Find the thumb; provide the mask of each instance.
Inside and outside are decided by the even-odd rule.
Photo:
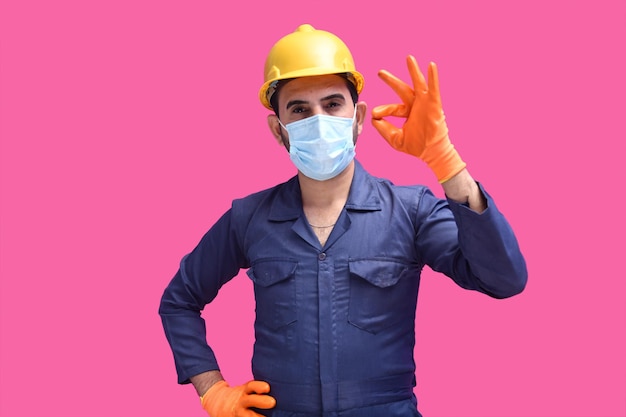
[[[400,117],[407,118],[410,112],[410,107],[403,104],[387,104],[376,106],[372,111],[372,117],[375,119],[381,119],[388,116]]]
[[[403,143],[403,131],[395,126],[391,123],[385,120],[379,119],[372,119],[372,124],[379,133],[392,147],[396,148]]]

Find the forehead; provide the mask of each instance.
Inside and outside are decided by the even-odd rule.
[[[279,99],[279,106],[291,100],[317,101],[332,94],[341,94],[348,99],[350,96],[350,92],[347,86],[346,81],[343,77],[336,75],[323,75],[319,76],[311,76],[293,79],[280,88]]]

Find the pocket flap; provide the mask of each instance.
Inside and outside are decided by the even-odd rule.
[[[295,274],[297,263],[296,261],[288,260],[263,260],[255,263],[246,272],[247,274],[254,283],[263,287],[268,287],[291,277]]]
[[[352,260],[349,264],[350,272],[364,279],[374,285],[380,288],[384,288],[392,286],[396,284],[402,276],[409,268],[406,264],[395,261],[380,259],[365,259],[363,260]]]

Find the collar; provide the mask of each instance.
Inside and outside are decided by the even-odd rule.
[[[377,211],[381,210],[381,201],[379,192],[376,184],[377,180],[366,171],[359,162],[355,159],[355,171],[347,201],[345,206],[347,210],[358,211]],[[299,218],[303,213],[299,180],[297,174],[285,183],[279,186],[268,217],[270,221],[284,221],[293,220]]]

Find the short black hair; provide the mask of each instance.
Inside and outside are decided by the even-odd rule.
[[[295,78],[290,78],[277,81],[274,88],[275,88],[274,92],[270,98],[270,104],[275,114],[279,117],[278,104],[278,97],[280,89],[286,84]],[[345,73],[339,73],[338,75],[345,79],[345,80],[353,102],[356,105],[359,95],[357,91],[356,87],[349,79],[349,74]]]

